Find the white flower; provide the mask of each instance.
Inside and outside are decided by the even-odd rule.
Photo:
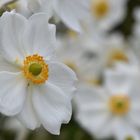
[[[81,30],[81,21],[84,20],[85,16],[86,18],[88,14],[89,15],[88,5],[89,5],[87,0],[20,0],[20,1],[25,3],[26,7],[28,7],[30,11],[34,13],[37,12],[41,11],[49,13],[48,12],[49,10],[50,15],[54,13],[54,15],[56,15],[69,27],[76,31],[80,32]],[[23,3],[18,3],[22,6]],[[49,9],[53,10],[51,11],[51,13]]]
[[[137,59],[134,54],[133,49],[129,48],[129,44],[125,41],[122,35],[118,33],[119,34],[115,33],[108,36],[102,36],[96,35],[98,36],[83,34],[78,35],[74,38],[67,37],[67,35],[58,39],[61,47],[59,47],[57,53],[61,61],[63,62],[75,70],[80,81],[89,82],[87,83],[94,84],[99,84],[102,74],[107,67],[113,67],[115,63],[119,62],[132,64],[137,65]]]
[[[97,79],[101,70],[101,67],[98,67],[101,65],[100,62],[102,63],[101,59],[103,59],[103,58],[98,56],[99,52],[100,54],[102,50],[98,47],[102,47],[98,45],[100,44],[94,45],[96,44],[95,40],[93,40],[94,44],[92,47],[88,47],[89,42],[83,39],[84,40],[80,40],[81,38],[79,39],[77,35],[77,38],[72,39],[68,37],[67,38],[65,34],[65,37],[62,37],[58,39],[59,41],[60,47],[57,48],[57,54],[59,59],[66,64],[75,71],[77,75],[79,80],[84,81],[82,80],[87,80],[87,81],[92,78],[94,82],[95,81],[99,79]],[[84,45],[86,44],[87,46]]]
[[[89,0],[91,1],[90,4],[90,8],[91,18],[87,18],[88,23],[89,22],[87,26],[89,26],[86,28],[91,28],[88,30],[93,30],[97,29],[102,31],[106,31],[110,30],[123,20],[124,16],[125,18],[126,10],[126,5],[127,1],[125,0],[116,0],[118,1],[114,0]]]
[[[55,26],[48,23],[48,16],[42,13],[34,15],[28,20],[19,14],[5,12],[0,20],[0,72],[0,84],[2,88],[0,92],[0,111],[4,114],[10,116],[16,116],[27,128],[34,129],[42,124],[49,132],[55,134],[59,134],[60,128],[62,123],[68,123],[71,117],[72,112],[71,101],[73,93],[75,90],[74,83],[75,85],[76,76],[71,69],[60,63],[55,61],[52,56],[54,51],[55,45]]]
[[[79,65],[79,67],[81,72],[83,73],[79,74],[87,81],[93,83],[100,80],[98,79],[101,78],[102,74],[106,68],[111,67],[113,67],[115,63],[119,62],[124,63],[132,64],[137,65],[138,63],[137,59],[133,51],[129,46],[129,45],[126,41],[121,34],[117,33],[106,36],[102,36],[84,35],[80,35],[80,40],[79,44],[76,45],[81,47],[79,47],[80,51],[82,48],[83,50],[79,58],[80,67]]]
[[[80,86],[78,93],[76,94],[75,103],[77,108],[76,111],[76,118],[83,128],[84,128],[92,135],[94,135],[99,138],[107,138],[112,137],[112,136],[116,138],[116,140],[126,140],[131,137],[135,140],[139,140],[140,139],[138,131],[138,127],[140,127],[140,101],[139,103],[140,97],[140,88],[139,84],[140,80],[140,75],[139,71],[137,67],[120,65],[116,70],[110,70],[106,71],[105,77],[105,81],[103,87],[84,86],[84,85]]]

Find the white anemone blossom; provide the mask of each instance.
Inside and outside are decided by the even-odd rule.
[[[42,124],[50,133],[55,134],[59,134],[60,128],[62,123],[68,123],[71,117],[72,111],[71,101],[73,94],[75,90],[75,82],[77,79],[75,73],[65,65],[54,60],[52,56],[55,48],[55,26],[48,23],[48,16],[42,13],[36,14],[32,16],[28,20],[24,17],[18,14],[11,12],[7,12],[3,14],[0,20],[0,83],[2,87],[0,93],[0,112],[8,116],[16,116],[27,128],[34,129],[38,127]]]
[[[130,64],[137,65],[138,63],[137,57],[136,57],[134,52],[133,49],[131,49],[129,45],[126,41],[121,34],[117,33],[113,33],[115,34],[112,34],[104,36],[97,36],[89,35],[91,36],[85,35],[80,35],[80,41],[77,43],[76,41],[77,48],[79,45],[80,51],[77,52],[77,53],[81,51],[81,54],[80,54],[78,59],[77,59],[79,63],[78,68],[80,68],[80,74],[83,80],[88,82],[92,84],[92,83],[100,81],[99,79],[101,78],[106,68],[110,67],[114,67],[115,64],[119,62],[122,63],[126,64]],[[73,47],[75,45],[71,45],[72,48]],[[71,46],[67,47],[70,48],[70,47]],[[73,54],[69,55],[70,56]]]
[[[103,87],[83,86],[83,85],[79,87],[79,91],[76,95],[75,101],[76,109],[76,118],[83,128],[85,128],[90,134],[95,136],[98,138],[105,138],[114,137],[118,140],[127,140],[131,139],[138,140],[140,139],[138,129],[140,125],[140,101],[139,103],[140,97],[140,93],[139,95],[140,88],[139,84],[140,80],[140,74],[138,69],[134,66],[127,66],[121,64],[117,66],[116,70],[107,70],[105,74],[105,79]]]
[[[26,9],[28,7],[29,10],[33,13],[39,12],[41,11],[49,13],[47,12],[49,12],[51,16],[52,14],[54,15],[61,19],[69,28],[71,28],[76,31],[81,32],[81,23],[84,19],[86,17],[89,15],[89,7],[88,9],[89,4],[89,0],[20,0],[19,2],[19,6],[22,7],[21,3],[22,4],[26,5]],[[51,9],[51,13],[50,11],[49,9]]]
[[[88,25],[87,25],[90,31],[94,31],[95,29],[101,31],[107,31],[112,29],[113,28],[123,20],[125,16],[126,12],[126,5],[127,1],[125,0],[94,0],[90,0],[90,12],[91,18],[87,18],[88,23],[89,21]]]

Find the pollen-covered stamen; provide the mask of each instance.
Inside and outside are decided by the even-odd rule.
[[[109,7],[108,0],[96,0],[98,1],[93,1],[93,3],[91,5],[91,11],[93,15],[97,18],[99,18],[99,19],[103,17],[108,13],[109,9]]]
[[[128,112],[130,108],[130,101],[128,97],[126,96],[120,95],[122,96],[112,96],[109,101],[109,107],[111,112],[116,115],[123,115],[127,113],[128,113]]]
[[[108,58],[107,66],[113,66],[111,65],[115,63],[114,62],[118,61],[122,61],[123,62],[128,63],[128,60],[129,62],[127,55],[122,51],[124,50],[120,50],[114,49],[110,51]]]
[[[45,82],[48,78],[49,71],[48,66],[48,64],[44,61],[43,57],[36,54],[35,55],[27,56],[24,61],[23,67],[23,71],[25,76],[27,79],[35,84],[40,84]]]

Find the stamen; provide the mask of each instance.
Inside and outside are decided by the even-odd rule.
[[[111,51],[109,54],[107,66],[112,66],[113,63],[117,61],[121,61],[127,63],[128,63],[129,59],[128,61],[128,58],[125,53],[121,50],[114,49],[112,50]]]
[[[111,98],[109,102],[110,111],[114,114],[117,115],[124,115],[125,114],[129,111],[130,107],[130,101],[128,97],[126,96],[115,96],[111,97]]]
[[[48,76],[49,72],[48,65],[44,60],[43,57],[36,54],[35,55],[29,56],[28,55],[24,61],[23,68],[23,70],[24,74],[27,79],[35,84],[39,84],[44,83],[47,79],[48,81]]]
[[[91,5],[91,11],[94,16],[99,19],[103,17],[108,13],[109,9],[108,0],[96,0],[98,1],[93,1],[93,3]]]

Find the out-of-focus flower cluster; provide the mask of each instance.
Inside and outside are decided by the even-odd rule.
[[[20,140],[46,140],[94,140],[98,139],[105,140],[140,140],[140,9],[138,5],[140,5],[140,1],[136,0],[0,0],[0,85],[1,89],[0,94],[0,111],[1,115],[0,120],[1,125],[0,130],[0,139],[9,140],[13,139]],[[62,132],[60,134],[60,126],[69,122],[73,113],[72,120],[69,125],[62,128]],[[52,136],[51,134],[59,135],[61,136]],[[47,133],[46,130],[51,133]]]

